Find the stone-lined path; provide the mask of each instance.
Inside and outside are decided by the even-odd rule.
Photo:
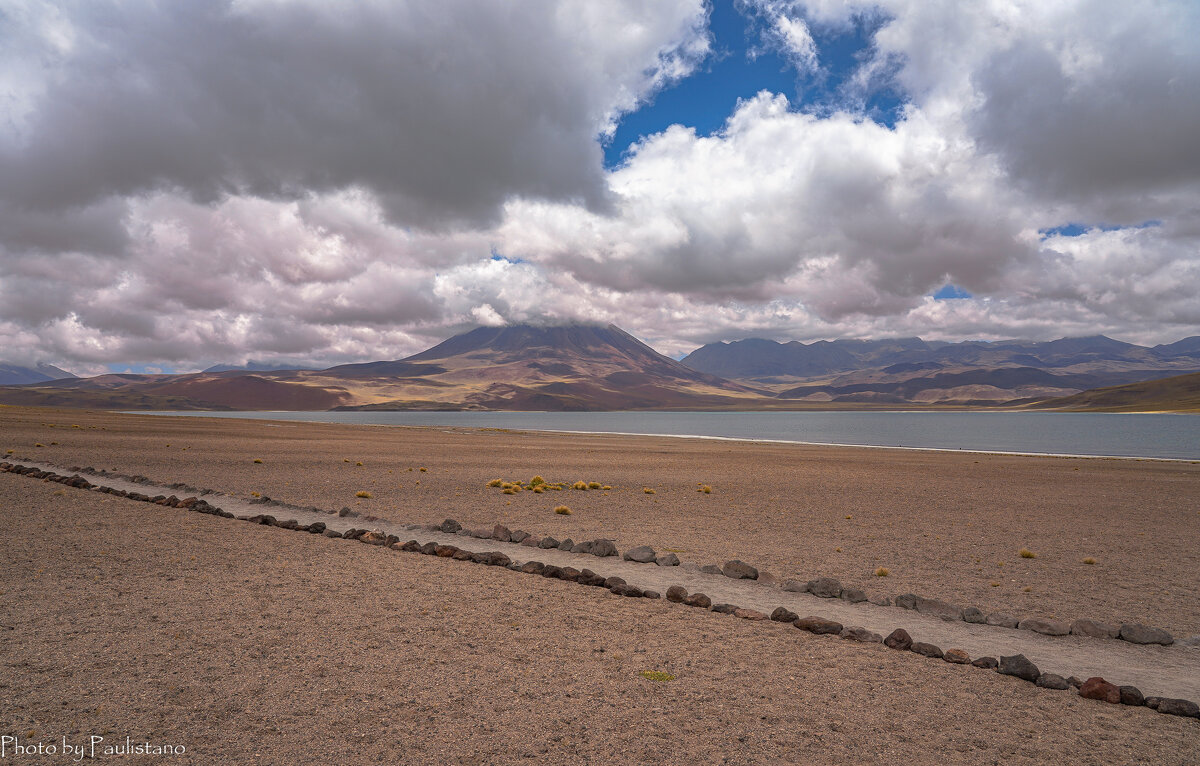
[[[860,626],[884,636],[902,627],[915,639],[947,649],[961,649],[974,657],[1024,654],[1043,671],[1082,679],[1100,675],[1113,684],[1137,686],[1144,695],[1200,701],[1200,649],[1183,646],[1136,645],[1122,641],[1074,636],[1051,637],[1029,631],[940,619],[901,608],[820,598],[807,593],[784,592],[779,587],[751,580],[734,580],[721,575],[626,561],[616,557],[598,557],[448,533],[422,525],[341,517],[324,512],[265,505],[227,495],[208,495],[203,498],[241,519],[267,514],[304,525],[320,522],[337,532],[368,527],[405,540],[450,545],[469,552],[500,551],[515,562],[538,561],[550,565],[588,569],[604,577],[621,577],[630,585],[663,593],[672,585],[681,585],[691,593],[705,593],[714,604],[728,603],[769,614],[780,605],[802,617],[811,615],[834,620],[848,626]],[[162,484],[139,483],[113,476],[96,477],[85,476],[91,483],[135,493],[172,495],[180,492]],[[62,474],[71,472],[61,467],[8,457],[3,461]],[[333,540],[314,536],[314,544],[334,544]],[[930,661],[913,654],[913,661]]]

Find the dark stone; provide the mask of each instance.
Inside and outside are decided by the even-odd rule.
[[[640,563],[648,563],[653,562],[656,558],[656,553],[652,547],[643,545],[625,551],[622,558],[625,560]]]
[[[984,624],[986,617],[982,611],[975,607],[967,607],[962,610],[963,621],[974,624]]]
[[[1173,643],[1172,635],[1164,630],[1139,624],[1122,624],[1119,633],[1120,639],[1137,644],[1154,644],[1169,645]]]
[[[420,553],[427,555],[434,555],[437,544],[433,542],[428,542],[420,547]]]
[[[419,552],[421,548],[420,544],[415,540],[411,540],[392,546],[398,550],[406,552]]]
[[[840,598],[851,603],[859,603],[867,601],[867,595],[863,590],[855,588],[843,588],[840,595]]]
[[[739,608],[735,604],[723,603],[712,606],[712,611],[723,614],[731,614]]]
[[[527,547],[536,548],[540,547],[540,538],[533,536],[531,536],[521,541],[520,545]]]
[[[514,543],[521,543],[530,536],[529,533],[522,530],[514,530],[510,532],[510,541]]]
[[[700,571],[707,574],[724,574],[719,566],[712,564],[701,566]]]
[[[808,583],[804,583],[794,580],[786,580],[781,589],[786,592],[798,592],[803,593],[808,592]]]
[[[614,585],[623,585],[627,582],[622,578],[618,576],[613,576],[605,579],[604,586],[611,589]]]
[[[1072,675],[1066,679],[1069,685],[1076,689],[1081,688],[1083,681],[1077,677]]]
[[[308,526],[308,532],[314,534],[320,534],[324,532],[327,528],[325,523],[317,521]]]
[[[644,590],[642,594],[644,598],[653,599],[659,599],[663,597],[659,592],[652,590]]]
[[[610,591],[617,595],[628,597],[640,597],[644,594],[641,589],[631,585],[625,584],[619,584],[611,587]]]
[[[1133,686],[1126,685],[1118,687],[1120,696],[1120,703],[1124,705],[1133,706],[1143,706],[1145,703],[1145,698],[1138,688]]]
[[[860,626],[852,626],[843,628],[839,635],[841,638],[866,643],[880,643],[884,640],[880,635]]]
[[[1056,620],[1040,618],[1027,618],[1020,621],[1018,625],[1018,629],[1033,631],[1044,635],[1057,636],[1062,636],[1070,634],[1070,625],[1065,622]]]
[[[491,535],[492,539],[504,542],[511,542],[511,531],[505,526],[497,523],[493,528]]]
[[[371,545],[388,545],[387,535],[377,529],[372,531],[366,532],[357,538],[360,542]]]
[[[678,557],[675,553],[670,553],[656,557],[656,564],[659,566],[677,566],[681,563]]]
[[[907,593],[897,596],[895,599],[895,606],[906,609],[915,609],[918,597],[915,594]]]
[[[520,567],[519,571],[529,574],[541,574],[545,567],[544,563],[536,561],[527,561]]]
[[[570,552],[574,546],[574,542],[569,538],[559,542],[558,549],[566,552]]]
[[[561,567],[546,564],[541,571],[543,577],[554,579],[560,579],[563,571]]]
[[[473,557],[469,551],[458,549],[456,549],[451,558],[455,560],[464,561],[472,561]]]
[[[998,666],[998,661],[995,657],[986,656],[975,659],[970,663],[974,667],[985,669],[996,669]]]
[[[925,657],[941,659],[945,656],[943,652],[938,646],[926,642],[914,641],[909,650]]]
[[[352,517],[357,517],[359,514],[348,507],[344,507],[338,512],[338,516],[343,518]]]
[[[275,526],[282,529],[293,530],[297,530],[299,526],[298,522],[294,518],[281,521],[277,521]]]
[[[1085,636],[1097,638],[1109,638],[1114,639],[1119,637],[1120,632],[1120,628],[1117,626],[1088,619],[1079,619],[1070,624],[1070,631],[1071,635]]]
[[[616,556],[618,552],[612,541],[607,539],[599,539],[592,542],[592,546],[591,555],[602,557]]]
[[[605,578],[586,568],[581,571],[577,582],[584,585],[596,587],[603,587],[605,582]]]
[[[1082,684],[1078,692],[1081,697],[1103,701],[1113,704],[1120,704],[1120,691],[1117,686],[1106,681],[1101,677],[1091,677]]]
[[[322,533],[322,535],[328,538],[341,538],[342,534],[334,530],[329,529],[325,529]]]
[[[542,538],[537,547],[541,549],[556,549],[559,544],[558,540],[550,536]]]
[[[453,557],[455,553],[461,550],[455,546],[449,545],[437,545],[435,548],[435,556],[443,558],[449,558]]]
[[[455,533],[461,529],[463,526],[453,519],[448,518],[443,521],[439,527],[441,532],[451,534]]]
[[[1162,700],[1162,697],[1152,696],[1145,696],[1145,706],[1152,709],[1157,710]]]
[[[506,555],[497,551],[492,551],[481,554],[472,554],[472,559],[486,565],[493,566],[507,567],[511,563],[511,559]]]
[[[706,594],[700,593],[696,593],[687,597],[683,602],[685,605],[707,609],[712,605],[711,599]]]
[[[794,624],[797,628],[811,632],[815,634],[832,634],[837,635],[841,633],[843,625],[835,621],[815,616],[809,616],[798,619]]]
[[[916,602],[915,608],[918,613],[934,616],[947,621],[961,621],[963,616],[961,608],[939,600],[926,598],[918,596]]]
[[[731,579],[746,579],[757,580],[759,570],[743,561],[734,559],[725,563],[720,572]]]
[[[901,628],[897,628],[885,638],[884,644],[890,648],[903,651],[907,650],[911,647],[913,642],[911,637],[905,629]]]
[[[1036,681],[1041,674],[1037,666],[1022,654],[1010,656],[1002,656],[999,661],[998,672],[1002,674],[1021,678],[1032,683]]]
[[[822,598],[836,598],[840,596],[842,589],[841,582],[833,578],[822,577],[809,581],[806,585],[806,591]]]
[[[571,552],[576,553],[591,554],[593,549],[593,542],[589,541],[585,541],[577,544],[572,547]]]
[[[665,594],[667,600],[675,603],[679,603],[683,601],[687,598],[688,594],[687,590],[681,586],[677,585],[669,586]]]
[[[943,659],[947,662],[954,664],[968,664],[970,660],[968,653],[964,650],[952,648],[944,651]]]
[[[752,621],[764,621],[768,619],[767,615],[757,610],[746,608],[738,608],[732,613],[735,617]]]
[[[1019,621],[1015,618],[1004,614],[994,613],[987,616],[985,622],[989,625],[1015,629],[1019,626]]]
[[[1200,707],[1194,702],[1182,699],[1163,698],[1158,702],[1157,711],[1160,713],[1178,716],[1196,718],[1200,718]]]
[[[781,622],[793,623],[799,618],[798,614],[789,610],[781,606],[775,609],[770,615],[770,619],[774,621]]]
[[[561,569],[560,579],[570,582],[577,582],[579,577],[581,574],[580,570],[568,566]]]
[[[1071,688],[1066,679],[1059,675],[1052,673],[1041,673],[1035,682],[1038,687],[1056,690],[1066,690]]]

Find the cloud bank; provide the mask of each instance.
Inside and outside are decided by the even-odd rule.
[[[404,356],[467,326],[515,321],[613,321],[671,354],[710,340],[753,336],[802,339],[918,334],[933,338],[1055,337],[1103,332],[1138,342],[1168,342],[1200,330],[1200,73],[1200,8],[1190,2],[1021,2],[746,0],[738,7],[762,18],[763,45],[778,46],[798,72],[832,77],[819,41],[870,17],[873,33],[842,85],[843,103],[811,107],[795,94],[763,92],[740,103],[712,136],[678,124],[640,140],[617,168],[604,168],[602,148],[620,119],[703,66],[714,48],[700,0],[654,3],[565,0],[373,4],[259,0],[211,4],[0,1],[0,339],[7,362],[51,361],[84,372],[115,364],[158,364],[184,370],[250,358],[323,364]],[[873,121],[862,105],[881,87],[904,96],[894,125]],[[932,299],[946,283],[963,288],[971,298]]]

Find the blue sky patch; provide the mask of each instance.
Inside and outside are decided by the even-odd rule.
[[[1042,240],[1055,236],[1072,237],[1080,236],[1092,230],[1109,231],[1115,231],[1123,229],[1141,229],[1154,227],[1163,225],[1160,220],[1149,220],[1138,224],[1126,226],[1099,224],[1082,224],[1073,222],[1061,226],[1038,230]]]
[[[968,299],[974,296],[965,290],[953,284],[946,284],[931,296],[937,300]]]

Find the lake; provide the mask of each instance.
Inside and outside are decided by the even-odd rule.
[[[700,437],[820,444],[1022,453],[1187,459],[1200,461],[1200,416],[1185,414],[1133,414],[1014,412],[601,412],[579,413],[553,412],[159,412],[142,414],[410,426],[433,426]]]

